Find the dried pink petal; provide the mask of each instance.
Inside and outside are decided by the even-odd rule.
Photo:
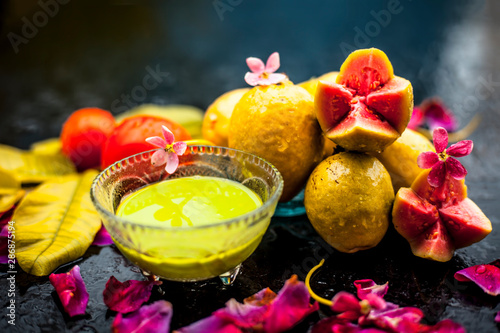
[[[187,148],[187,144],[185,142],[181,141],[177,142],[176,141],[173,145],[173,148],[176,154],[180,156],[184,154]]]
[[[472,151],[473,147],[473,141],[471,140],[464,140],[456,143],[450,146],[446,151],[447,154],[454,157],[461,157],[469,155]]]
[[[49,275],[49,279],[52,285],[53,285],[66,312],[72,317],[76,315],[81,315],[85,313],[89,297],[86,287],[80,273],[80,269],[78,265],[75,265],[68,273],[54,274]]]
[[[427,169],[432,168],[438,161],[439,163],[439,158],[437,154],[434,152],[430,151],[428,152],[424,152],[419,155],[417,159],[417,163],[419,167],[423,169]]]
[[[166,145],[172,145],[175,139],[174,134],[164,125],[161,126],[163,135],[165,139]]]
[[[445,128],[441,127],[439,127],[434,129],[433,134],[433,141],[436,151],[438,154],[444,151],[446,148],[448,144],[448,133]]]
[[[261,331],[269,333],[278,332],[282,332],[290,329],[311,313],[317,311],[319,307],[318,303],[310,304],[310,296],[303,282],[299,282],[296,275],[286,281],[284,286],[277,295],[268,289],[264,289],[253,296],[246,299],[243,304],[233,299],[226,303],[226,307],[218,310],[211,316],[185,327],[178,330],[182,333],[205,332],[220,332]]]
[[[432,99],[425,100],[420,106],[429,126],[430,130],[438,127],[442,127],[449,131],[454,131],[458,128],[458,124],[453,114],[450,110],[446,108],[444,104],[440,99],[436,98],[430,98]]]
[[[269,73],[273,73],[277,71],[275,70],[278,70],[280,66],[280,60],[279,53],[277,52],[273,52],[269,57],[266,63],[265,72]]]
[[[387,303],[388,305],[385,309],[377,310],[372,310],[367,316],[360,318],[359,324],[363,326],[373,325],[379,328],[386,329],[396,332],[401,332],[406,331],[402,328],[407,326],[411,323],[418,324],[423,317],[423,313],[420,309],[413,307],[403,307],[401,308],[392,303]]]
[[[159,300],[149,305],[144,306],[125,317],[119,312],[112,324],[112,331],[115,333],[139,333],[137,332],[145,333],[168,332],[170,331],[170,323],[173,312],[171,303],[163,300]]]
[[[361,312],[361,307],[357,298],[352,294],[344,291],[340,291],[333,297],[332,301],[332,305],[331,307],[332,311],[342,313],[348,311]]]
[[[467,174],[467,170],[463,166],[458,160],[452,157],[448,157],[445,163],[449,175],[458,180],[464,179],[465,178]]]
[[[152,137],[148,137],[145,141],[159,148],[163,149],[165,148],[167,144],[165,140],[163,138],[156,136]]]
[[[266,70],[266,68],[262,60],[258,58],[254,57],[250,57],[246,59],[246,61],[247,65],[252,72],[260,75],[261,74]]]
[[[167,160],[166,166],[165,168],[166,172],[170,174],[174,173],[177,168],[179,163],[179,159],[177,155],[173,152],[168,152],[167,154],[166,152]]]
[[[298,280],[297,276],[293,275],[290,279],[286,281],[284,286],[273,301],[269,306],[269,310],[266,318],[262,326],[265,332],[282,332],[290,329],[310,314],[318,310],[320,305],[316,302],[312,305],[309,303],[310,299],[310,295],[304,283]]]
[[[435,187],[439,187],[444,183],[446,176],[446,166],[444,162],[442,161],[438,161],[432,168],[428,176],[428,182],[431,186]]]
[[[500,311],[496,314],[495,318],[495,322],[496,322],[500,323]]]
[[[122,283],[113,276],[107,281],[103,294],[104,302],[111,310],[122,313],[128,313],[137,310],[145,302],[149,300],[153,286],[162,284],[162,281],[145,281],[129,280]]]
[[[429,326],[421,331],[421,332],[428,333],[466,333],[466,331],[460,324],[456,323],[449,319],[445,319],[432,326]]]
[[[384,283],[386,284],[380,285],[376,284],[373,280],[369,279],[364,279],[362,280],[358,280],[354,281],[354,284],[357,290],[357,294],[358,298],[363,299],[365,299],[367,294],[371,294],[372,293],[377,295],[380,297],[384,297],[388,290],[388,282]]]
[[[9,256],[8,245],[8,237],[7,239],[8,233],[8,229],[7,225],[3,225],[0,230],[0,264],[7,264],[9,261],[8,254]]]
[[[414,107],[413,109],[412,116],[411,116],[409,124],[408,123],[407,127],[413,130],[417,129],[419,127],[423,124],[424,120],[424,115],[422,111],[419,107]]]
[[[498,260],[492,263],[484,265],[477,265],[466,268],[459,271],[454,274],[454,278],[459,281],[463,282],[467,282],[471,281],[478,285],[483,291],[490,295],[495,296],[500,295],[500,264]]]
[[[99,246],[105,246],[114,244],[114,243],[109,233],[104,226],[102,224],[100,229],[96,235],[92,244],[92,245]]]

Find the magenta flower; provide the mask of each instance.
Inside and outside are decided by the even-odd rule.
[[[67,273],[56,274],[52,273],[49,277],[49,280],[54,287],[66,312],[72,317],[76,315],[80,315],[85,314],[86,308],[88,303],[89,297],[86,287],[80,273],[80,269],[78,265],[76,265]]]
[[[489,264],[481,265],[477,265],[466,268],[459,271],[454,274],[455,279],[461,282],[467,282],[471,281],[478,285],[483,291],[490,295],[495,296],[500,295],[500,259],[499,259]]]
[[[160,300],[148,305],[142,306],[140,309],[124,317],[122,313],[118,313],[112,324],[112,332],[117,333],[139,333],[137,332],[145,333],[168,332],[170,331],[170,324],[173,312],[171,303],[164,300]]]
[[[418,106],[414,107],[412,116],[407,128],[416,129],[426,123],[431,131],[438,127],[443,127],[448,131],[453,132],[457,130],[458,124],[451,110],[449,110],[439,98],[434,97],[425,100]]]
[[[245,77],[245,81],[251,86],[262,85],[270,85],[279,83],[285,81],[288,77],[284,74],[278,73],[274,73],[280,66],[279,52],[273,52],[269,57],[265,66],[261,59],[253,57],[250,57],[246,59],[247,64],[251,71],[246,73]]]
[[[419,167],[425,169],[432,168],[428,176],[428,181],[431,186],[438,187],[444,183],[447,174],[458,180],[464,179],[467,174],[467,170],[463,166],[455,157],[462,157],[470,154],[473,148],[473,142],[470,140],[464,140],[452,145],[446,149],[448,142],[448,133],[446,129],[442,127],[439,127],[433,130],[433,141],[436,152],[424,152],[419,155],[417,161]]]
[[[173,143],[175,139],[174,135],[166,126],[162,125],[163,138],[156,136],[147,138],[145,141],[159,148],[151,157],[151,161],[153,165],[161,165],[166,164],[165,171],[170,174],[174,173],[178,166],[179,162],[178,156],[180,156],[184,154],[187,148],[187,144],[181,141]]]
[[[149,300],[153,286],[162,284],[162,281],[145,281],[129,280],[122,283],[113,276],[107,281],[103,294],[104,302],[111,310],[122,313],[126,313],[134,311],[140,308],[143,303]]]

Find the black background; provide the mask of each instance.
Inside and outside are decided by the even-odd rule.
[[[351,48],[378,47],[387,53],[397,74],[412,81],[417,104],[427,97],[438,95],[454,110],[462,126],[477,113],[482,113],[481,127],[470,137],[475,143],[473,154],[461,159],[469,172],[466,180],[470,198],[480,206],[493,223],[493,232],[482,242],[458,251],[449,263],[436,263],[413,257],[406,242],[391,231],[377,248],[352,255],[341,254],[327,247],[311,228],[305,216],[294,218],[275,218],[257,251],[245,262],[241,274],[233,286],[224,289],[217,279],[195,284],[164,283],[165,295],[154,292],[152,300],[165,298],[174,304],[173,328],[178,328],[208,315],[232,297],[239,301],[265,287],[278,291],[293,272],[304,280],[305,273],[323,257],[328,259],[313,284],[318,293],[330,299],[339,290],[353,291],[354,279],[370,278],[380,283],[389,281],[388,300],[401,305],[416,306],[424,310],[428,324],[448,317],[464,325],[469,332],[499,332],[499,325],[493,322],[494,314],[500,310],[499,297],[486,296],[478,287],[454,282],[453,272],[470,265],[490,262],[500,257],[499,205],[500,165],[499,125],[500,103],[500,4],[495,1],[418,1],[414,0],[386,1],[284,1],[242,0],[196,1],[82,0],[24,1],[0,1],[1,17],[0,66],[0,143],[26,148],[35,141],[59,135],[61,125],[71,112],[81,107],[96,106],[118,113],[132,106],[149,102],[161,104],[189,104],[205,109],[214,99],[227,90],[245,86],[246,56],[265,58],[274,51],[280,52],[281,68],[295,83],[339,68]],[[70,319],[64,312],[47,278],[32,277],[20,271],[17,275],[16,327],[8,325],[5,313],[8,300],[6,274],[2,273],[0,330],[31,332],[82,331],[108,332],[115,314],[108,311],[102,300],[102,290],[109,277],[114,274],[119,280],[140,279],[140,274],[112,247],[103,248],[91,247],[78,263],[90,294],[87,315]],[[143,95],[133,94],[148,73],[148,67],[164,73],[158,86]],[[323,309],[296,328],[297,332],[307,331],[309,324],[330,313]],[[56,3],[48,8],[52,15],[44,14],[43,4]],[[381,12],[387,13],[390,8],[394,11],[379,22]],[[57,272],[69,270],[70,264]]]

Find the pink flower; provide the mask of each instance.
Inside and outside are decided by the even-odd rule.
[[[265,66],[261,59],[253,57],[250,57],[246,59],[247,64],[251,71],[246,73],[245,77],[245,81],[251,86],[262,85],[269,85],[276,84],[282,82],[288,78],[285,74],[278,73],[274,73],[280,66],[279,52],[273,52],[269,57]]]
[[[418,106],[414,107],[412,116],[408,125],[408,128],[412,129],[416,129],[426,123],[431,131],[438,127],[442,127],[451,132],[457,131],[458,124],[451,110],[449,110],[439,98],[434,97],[425,100]]]
[[[129,280],[122,283],[113,276],[112,275],[106,284],[103,294],[104,303],[112,310],[122,313],[126,313],[134,311],[140,308],[143,303],[149,300],[153,286],[162,284],[162,281],[145,281]]]
[[[166,164],[165,171],[170,174],[174,173],[178,166],[179,162],[178,155],[180,156],[184,154],[187,148],[187,144],[181,141],[173,143],[175,139],[174,135],[166,126],[162,125],[162,131],[164,139],[160,137],[156,136],[147,138],[145,141],[155,146],[160,148],[152,155],[151,159],[152,165],[161,165]]]
[[[464,140],[452,145],[446,149],[448,142],[448,133],[446,129],[438,126],[433,133],[433,141],[436,152],[424,152],[419,155],[417,161],[419,167],[425,169],[432,168],[428,176],[428,181],[431,186],[436,187],[441,186],[444,182],[447,174],[458,180],[464,179],[467,174],[467,171],[459,161],[452,157],[462,157],[470,154],[473,148],[473,142],[470,140]]]
[[[477,265],[466,268],[459,271],[454,274],[454,278],[459,281],[463,282],[467,282],[471,281],[475,283],[485,292],[490,295],[495,296],[500,295],[500,259],[499,259],[489,264],[483,265]]]
[[[80,273],[80,269],[78,265],[75,265],[68,273],[54,274],[54,273],[49,276],[49,280],[54,287],[66,312],[72,317],[76,315],[81,315],[85,313],[89,297],[86,287]]]
[[[145,333],[168,332],[170,331],[170,324],[173,312],[171,303],[164,300],[160,300],[148,305],[142,306],[140,309],[124,317],[122,313],[118,313],[112,324],[112,332],[117,333],[136,333],[140,332]]]

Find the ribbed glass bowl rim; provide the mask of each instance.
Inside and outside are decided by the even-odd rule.
[[[275,175],[278,179],[278,186],[274,194],[260,207],[248,213],[234,218],[223,220],[219,222],[187,228],[181,228],[162,225],[157,226],[145,225],[119,217],[106,209],[99,203],[94,194],[99,181],[103,177],[107,177],[107,171],[125,160],[146,154],[152,155],[157,149],[146,151],[129,156],[112,164],[99,173],[93,181],[90,192],[91,201],[98,211],[108,219],[113,220],[121,225],[130,225],[136,227],[148,229],[177,231],[175,232],[186,231],[190,231],[198,229],[207,229],[226,225],[227,226],[240,222],[245,221],[251,225],[260,220],[266,215],[271,206],[277,204],[282,193],[284,185],[284,182],[281,174],[276,167],[266,160],[254,154],[246,152],[242,150],[234,149],[220,146],[202,145],[191,145],[186,149],[192,153],[196,147],[199,153],[200,149],[204,149],[205,155],[207,149],[221,149],[221,151],[232,151],[238,154],[242,154],[259,160],[270,167],[275,173]]]

